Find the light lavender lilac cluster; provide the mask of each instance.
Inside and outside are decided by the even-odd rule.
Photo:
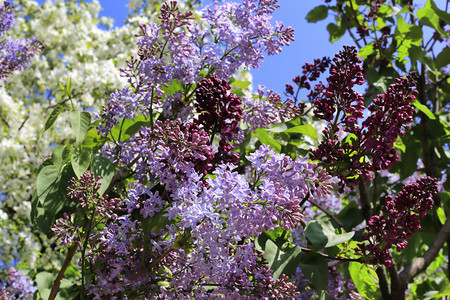
[[[19,271],[15,269],[9,269],[6,273],[6,279],[4,282],[0,280],[0,300],[19,299],[25,299],[32,300],[34,294],[37,290],[37,288],[32,281],[29,276],[23,274]]]
[[[16,70],[24,70],[29,64],[31,58],[35,55],[43,50],[43,45],[38,39],[26,40],[14,40],[7,36],[7,32],[14,24],[14,6],[6,0],[0,7],[0,79],[6,82],[6,78]]]
[[[249,181],[236,171],[234,164],[219,164],[211,175],[205,178],[194,170],[194,166],[187,167],[178,177],[166,183],[158,177],[146,177],[133,184],[124,196],[127,213],[110,223],[92,238],[90,261],[102,267],[95,268],[96,281],[89,283],[88,290],[98,297],[131,291],[149,291],[147,296],[159,294],[169,298],[193,293],[198,298],[211,297],[215,295],[261,297],[276,295],[281,298],[296,296],[295,286],[288,282],[286,277],[275,282],[260,253],[256,252],[251,238],[281,225],[287,230],[293,229],[302,217],[300,203],[305,196],[316,198],[329,192],[331,184],[329,175],[317,171],[317,165],[300,158],[295,162],[287,156],[275,153],[270,147],[263,146],[247,158],[251,163],[251,177]],[[142,163],[148,163],[143,174],[154,174],[162,170],[160,166],[143,157]],[[170,274],[170,285],[163,289],[158,283]],[[179,148],[173,154],[186,152]],[[206,288],[211,285],[217,288],[211,291]],[[154,189],[160,184],[165,184],[164,188]],[[158,270],[163,266],[166,270],[160,274]]]
[[[186,105],[191,104],[194,94],[188,89],[205,77],[216,75],[218,79],[228,81],[240,67],[258,68],[262,62],[265,51],[269,56],[281,52],[283,46],[294,40],[292,27],[285,27],[279,22],[273,27],[270,21],[272,12],[277,7],[276,0],[261,1],[253,0],[246,0],[241,3],[227,2],[220,5],[215,3],[204,10],[201,17],[202,25],[195,23],[192,12],[181,13],[174,1],[167,2],[162,5],[160,19],[162,24],[153,24],[141,25],[141,33],[138,37],[138,57],[129,59],[127,68],[122,70],[122,75],[127,78],[134,94],[127,88],[112,95],[103,110],[99,129],[103,134],[116,125],[119,118],[132,119],[137,113],[150,117],[154,109],[161,109],[172,114],[179,115]],[[165,92],[166,86],[176,82],[186,85],[185,89],[173,94]]]

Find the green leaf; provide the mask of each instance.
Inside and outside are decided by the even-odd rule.
[[[335,229],[329,220],[314,220],[309,223],[305,229],[305,236],[311,241],[313,250],[319,250],[325,248],[332,247],[339,244],[343,243],[349,240],[354,236],[355,232],[353,231],[346,233],[340,234],[336,234]]]
[[[43,204],[48,195],[52,190],[54,184],[57,183],[59,171],[55,165],[49,165],[51,166],[46,166],[42,168],[37,177],[37,194],[38,198],[42,204]]]
[[[72,97],[72,87],[71,78],[69,78],[69,79],[65,86],[62,83],[58,82],[59,85],[62,91],[70,98]]]
[[[377,295],[377,275],[375,271],[371,268],[365,264],[363,264],[356,262],[349,262],[349,271],[352,279],[354,283],[357,288],[358,292],[362,297],[364,299],[375,299]]]
[[[317,134],[314,128],[314,127],[309,124],[304,124],[306,125],[300,125],[290,128],[283,132],[290,133],[298,133],[306,135],[317,141]]]
[[[319,5],[321,6],[318,6],[313,9],[307,14],[306,19],[308,23],[315,23],[318,21],[326,19],[328,15],[328,7],[324,5]]]
[[[300,248],[296,247],[291,248],[285,252],[280,249],[276,244],[265,235],[260,235],[255,241],[256,249],[264,253],[264,257],[268,262],[269,267],[273,270],[273,275],[274,279],[278,279],[283,274],[290,276],[295,274],[297,268],[300,262],[300,255],[301,251]]]
[[[97,129],[93,128],[91,128],[87,133],[83,142],[81,146],[82,148],[83,149],[91,151],[94,151],[101,148],[105,142],[105,138],[103,136],[99,135]]]
[[[358,206],[355,201],[351,201],[346,207],[342,209],[336,217],[337,217],[340,222],[344,225],[346,229],[350,231],[352,228],[362,223],[364,219],[361,212],[358,208]]]
[[[427,66],[429,70],[435,70],[436,68],[435,63],[428,52],[427,52],[421,47],[415,45],[411,45],[409,50],[409,54],[411,59],[411,63],[416,69],[416,61],[418,60],[423,64]]]
[[[302,253],[300,256],[300,262],[299,267],[301,268],[302,272],[311,282],[314,286],[319,295],[322,291],[326,291],[328,287],[328,264],[325,258],[319,254],[312,252],[310,253]]]
[[[78,179],[80,178],[83,173],[87,171],[91,162],[91,156],[89,152],[78,148],[73,151],[71,162],[72,166],[72,167]]]
[[[143,127],[149,127],[151,123],[150,119],[143,116],[135,116],[134,120],[128,119],[123,119],[115,126],[110,130],[110,135],[114,140],[119,141],[125,141],[135,134]]]
[[[440,222],[441,222],[442,226],[446,221],[446,216],[444,210],[440,207],[438,207],[436,212]]]
[[[432,112],[425,106],[423,105],[416,99],[412,104],[427,116],[428,118],[433,120],[436,119],[436,118]]]
[[[449,47],[445,47],[438,55],[435,60],[435,65],[437,69],[440,69],[450,64],[450,49]]]
[[[276,152],[280,153],[281,151],[281,145],[275,140],[271,137],[269,136],[268,132],[263,129],[259,128],[255,130],[258,138],[261,143],[267,145],[276,150]]]
[[[61,209],[68,203],[68,199],[66,195],[66,192],[69,182],[75,175],[70,165],[65,167],[60,175],[55,165],[49,165],[43,167],[40,171],[37,177],[37,196],[39,200],[36,219],[38,225],[43,232],[47,234],[49,232],[50,228],[53,223],[56,216]],[[38,207],[40,202],[41,207]]]
[[[358,55],[360,57],[364,59],[373,54],[375,51],[373,47],[373,43],[369,43],[364,47],[359,50]]]
[[[439,17],[441,19],[447,23],[448,24],[450,24],[450,14],[445,11],[440,10],[436,5],[433,0],[428,0],[426,4],[425,5],[426,8],[431,8]]]
[[[53,284],[54,278],[55,280],[55,275],[51,273],[47,272],[41,272],[37,274],[36,275],[36,279],[35,279],[40,295],[43,299],[48,299],[50,294],[51,288]]]
[[[95,176],[100,176],[101,186],[98,192],[100,196],[102,196],[109,186],[114,176],[115,172],[114,166],[110,160],[104,157],[95,156],[92,162],[92,170]]]
[[[423,8],[418,10],[417,12],[417,16],[419,19],[420,23],[426,26],[433,28],[440,33],[440,34],[444,36],[448,36],[448,34],[442,28],[439,24],[439,17],[436,13],[432,8],[425,7]]]
[[[54,123],[61,112],[65,110],[67,110],[70,108],[67,106],[62,104],[58,104],[53,110],[48,118],[45,123],[43,130],[42,129],[41,135],[50,128]]]
[[[70,114],[70,118],[72,129],[74,130],[76,137],[76,144],[80,144],[84,139],[91,123],[91,116],[89,112],[71,111]]]
[[[439,291],[437,294],[433,295],[432,299],[442,299],[446,297],[450,296],[450,282],[447,282]]]
[[[288,128],[286,124],[284,123],[280,123],[282,124],[279,124],[273,127],[267,128],[265,129],[266,131],[278,133],[286,131]]]
[[[232,86],[240,87],[238,88],[243,89],[249,86],[252,83],[249,81],[240,81],[236,80],[231,83]]]
[[[52,153],[52,161],[58,172],[57,175],[59,175],[69,156],[71,151],[71,146],[69,145],[65,145],[67,146],[62,146],[54,149]]]
[[[332,44],[335,41],[339,40],[345,33],[345,27],[343,26],[339,26],[333,23],[329,23],[327,27],[327,31],[329,32],[330,38],[329,36],[329,40]]]
[[[398,136],[396,141],[394,143],[394,148],[401,150],[404,153],[406,151],[406,147],[403,142],[400,136]]]

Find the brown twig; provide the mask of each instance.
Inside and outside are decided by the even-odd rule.
[[[317,252],[316,253],[327,259],[333,260],[337,260],[351,262],[367,263],[368,262],[364,262],[361,258],[347,258],[345,257],[331,256],[323,253]],[[302,252],[315,252],[314,250],[307,248],[303,247],[299,247]]]
[[[69,250],[67,254],[64,262],[54,282],[48,299],[50,300],[54,300],[56,296],[63,277],[66,270],[70,264],[71,261],[76,252],[78,245],[77,243],[74,243]]]
[[[75,242],[71,247],[68,252],[65,259],[63,264],[54,282],[48,299],[50,300],[54,300],[56,296],[63,277],[65,272],[70,264],[71,261],[76,252],[77,248],[79,245]],[[86,219],[84,224],[83,227],[83,232],[88,227],[90,223],[90,219]]]
[[[411,264],[407,266],[400,272],[399,277],[400,281],[405,284],[419,273],[427,268],[433,261],[439,253],[439,252],[444,245],[447,240],[450,236],[450,218],[448,218],[445,224],[441,228],[438,233],[435,239],[426,252],[422,256],[415,259]]]
[[[339,226],[345,230],[347,230],[346,229],[343,223],[341,222],[332,214],[326,209],[312,200],[308,198],[307,201],[309,202],[323,212],[329,217]]]

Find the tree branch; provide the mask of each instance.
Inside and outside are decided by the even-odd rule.
[[[406,285],[409,281],[419,273],[427,268],[436,257],[441,249],[444,245],[447,240],[450,236],[450,218],[448,218],[446,222],[440,230],[437,235],[435,239],[423,256],[415,259],[411,264],[407,266],[400,272],[399,277],[400,281]]]
[[[360,196],[360,200],[362,211],[363,216],[367,223],[370,219],[371,215],[371,209],[370,196],[366,185],[362,179],[361,177],[359,184]]]
[[[378,274],[380,289],[381,293],[384,300],[391,300],[391,297],[389,284],[387,280],[387,276],[386,271],[384,266],[381,266],[376,269],[377,276]]]
[[[343,223],[341,222],[332,214],[326,209],[312,200],[310,200],[309,198],[306,200],[323,212],[329,217],[339,226],[343,229],[346,230],[346,229]]]

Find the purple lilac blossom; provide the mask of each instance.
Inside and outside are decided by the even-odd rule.
[[[281,95],[271,90],[265,91],[265,86],[258,86],[258,97],[244,97],[244,105],[245,109],[242,119],[252,132],[258,128],[265,128],[272,124],[283,122],[294,118],[299,115],[297,107],[294,104],[292,100],[281,101]]]
[[[24,70],[30,63],[31,58],[43,50],[43,45],[38,39],[26,40],[12,40],[5,34],[14,24],[14,6],[6,0],[0,7],[0,77],[5,83],[7,77],[16,70]]]
[[[258,236],[264,230],[272,230],[281,225],[287,230],[292,229],[301,218],[299,202],[308,194],[312,197],[321,197],[329,191],[329,176],[318,170],[316,165],[303,159],[292,161],[289,157],[277,154],[267,146],[263,146],[248,158],[252,162],[253,173],[260,178],[261,184],[249,183],[244,176],[235,171],[236,166],[229,164],[219,165],[213,172],[213,177],[204,178],[191,167],[186,172],[183,180],[175,181],[163,200],[151,187],[137,184],[129,190],[130,200],[124,201],[129,213],[114,220],[92,239],[98,242],[92,246],[92,260],[108,267],[95,270],[96,279],[87,289],[97,297],[119,294],[130,288],[134,290],[148,290],[170,297],[195,294],[200,299],[223,295],[234,296],[239,293],[253,297],[265,297],[276,294],[278,298],[291,298],[296,295],[295,288],[284,276],[275,282],[261,255],[257,253],[252,242],[252,236]],[[158,214],[167,225],[156,232],[152,230],[146,238],[151,247],[143,251],[142,231],[144,224],[133,216],[135,210],[147,215]],[[163,263],[173,274],[168,288],[159,287],[154,282],[162,279],[154,272],[150,272],[142,266],[152,266],[156,267]],[[206,291],[205,286],[212,283],[220,285],[213,291]],[[165,205],[167,210],[162,218],[159,213]],[[152,172],[150,164],[146,172]],[[185,266],[180,270],[179,265]]]
[[[23,274],[15,269],[9,269],[6,273],[6,278],[5,282],[0,281],[0,285],[5,285],[0,288],[0,299],[25,299],[32,300],[34,294],[38,288],[34,286],[34,282],[31,280],[29,276]]]
[[[282,24],[277,22],[274,29],[270,22],[271,16],[277,5],[275,0],[267,1],[246,0],[242,4],[238,3],[227,2],[220,5],[216,3],[205,8],[201,18],[202,26],[193,22],[194,18],[192,12],[182,13],[178,8],[175,1],[165,2],[161,8],[161,25],[151,24],[141,26],[141,34],[137,36],[137,44],[139,48],[138,58],[132,58],[128,61],[127,68],[120,70],[131,86],[143,101],[152,102],[160,108],[169,104],[166,100],[161,102],[164,92],[162,87],[174,82],[191,85],[202,79],[201,71],[206,70],[208,74],[215,75],[219,78],[227,81],[242,67],[259,67],[264,57],[264,52],[273,55],[281,51],[281,47],[288,45],[290,41],[294,40],[292,27],[284,28]],[[191,99],[184,99],[185,103]]]

